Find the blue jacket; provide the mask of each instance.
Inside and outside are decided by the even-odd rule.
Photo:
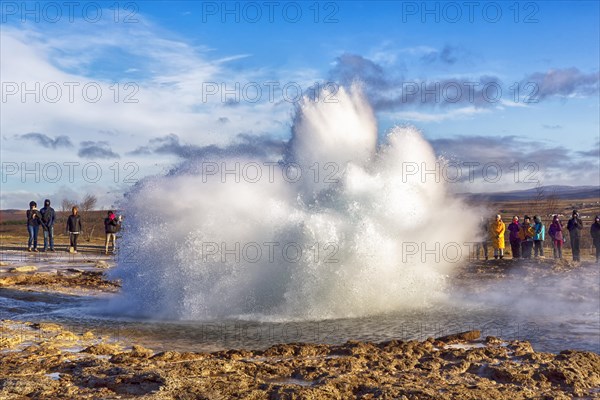
[[[541,240],[541,241],[545,240],[545,227],[543,223],[542,222],[538,222],[534,224],[534,229],[535,233],[534,237],[534,241]]]

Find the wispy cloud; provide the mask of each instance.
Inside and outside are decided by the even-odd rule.
[[[421,62],[428,64],[438,63],[450,65],[454,64],[461,59],[466,57],[467,53],[463,47],[450,45],[445,45],[442,49],[438,50],[433,50],[428,52],[421,57]]]
[[[501,184],[489,185],[494,187],[497,192],[502,185],[527,184],[531,185],[538,181],[544,183],[548,182],[575,185],[591,185],[600,183],[597,172],[600,165],[597,148],[589,152],[576,152],[564,146],[553,146],[541,141],[517,135],[501,136],[493,136],[461,135],[461,136],[432,139],[430,142],[438,154],[447,160],[464,165],[468,163],[476,163],[479,167],[474,170],[479,173],[471,177],[465,173],[459,181],[467,183],[472,177],[474,185],[480,189],[485,180],[482,174],[482,166],[494,164],[491,171],[493,177],[498,171],[504,178]],[[582,155],[590,156],[590,160],[580,157]]]
[[[563,129],[562,125],[556,124],[552,125],[548,124],[542,124],[542,126],[544,129],[553,130]]]
[[[330,72],[331,75],[336,81],[345,86],[351,85],[355,80],[359,80],[367,85],[368,88],[376,90],[388,90],[394,81],[385,73],[383,67],[368,59],[356,54],[350,54],[346,53],[336,58],[334,66]]]
[[[62,147],[68,148],[73,146],[69,137],[64,135],[57,136],[54,138],[44,134],[35,132],[31,132],[16,137],[17,139],[24,140],[29,140],[34,142],[41,146],[41,147],[55,149]]]
[[[437,79],[414,79],[388,71],[375,62],[357,54],[345,54],[337,58],[330,72],[331,79],[343,85],[348,85],[356,80],[361,82],[368,97],[376,111],[396,111],[411,108],[417,109],[426,108],[430,110],[447,107],[465,108],[493,108],[502,104],[503,99],[497,97],[497,93],[502,91],[503,83],[497,76],[489,75],[482,75],[478,77],[445,77]],[[446,63],[450,63],[455,52],[454,47],[448,47],[439,52],[434,51],[435,57],[444,57]],[[449,118],[442,113],[438,119],[444,119]]]
[[[584,151],[579,151],[576,153],[584,157],[589,157],[596,160],[600,160],[600,140],[597,140],[595,144],[590,150]]]
[[[240,92],[238,100],[222,99],[221,89],[244,85],[249,82],[274,82],[272,69],[235,70],[229,65],[249,55],[236,54],[210,59],[210,48],[187,43],[185,39],[163,30],[137,14],[140,22],[135,24],[98,24],[73,23],[67,28],[44,25],[45,32],[35,25],[2,27],[0,64],[3,81],[27,85],[28,88],[54,81],[63,88],[63,95],[55,104],[45,100],[23,102],[18,95],[10,97],[3,105],[3,117],[0,123],[3,134],[8,138],[23,132],[35,132],[41,129],[49,137],[64,135],[86,141],[96,141],[97,132],[119,132],[120,148],[130,151],[167,132],[176,132],[183,140],[201,145],[211,142],[224,146],[240,132],[254,132],[258,135],[270,132],[281,135],[286,126],[293,103],[270,100],[265,87],[259,103],[247,101]],[[99,88],[101,95],[97,102],[87,101],[82,92],[87,83]],[[205,83],[214,83],[220,91],[213,96],[205,96]],[[289,70],[288,81],[305,83],[304,71],[298,71],[300,78]],[[70,100],[65,82],[75,83],[74,99]],[[20,149],[10,143],[2,143],[7,150],[19,153]],[[197,133],[199,125],[204,128],[202,134]]]
[[[422,64],[454,66],[461,60],[469,57],[469,50],[461,46],[447,44],[440,49],[424,46],[419,46],[392,51],[393,56],[384,56],[380,50],[371,53],[373,58],[368,58],[359,54],[345,53],[336,58],[330,73],[330,79],[346,86],[354,81],[362,82],[368,97],[377,111],[403,110],[408,107],[417,109],[421,108],[458,107],[472,106],[478,108],[527,107],[531,103],[536,103],[555,97],[580,97],[598,94],[600,74],[597,72],[585,73],[576,68],[552,69],[546,72],[533,72],[520,82],[520,99],[514,100],[514,82],[505,82],[496,74],[451,74],[439,77],[432,76],[428,78],[411,78],[411,71],[407,71],[403,63],[400,70],[393,68],[393,64],[397,64],[401,55],[411,58],[418,57]],[[441,114],[440,119],[446,118]]]
[[[233,142],[225,146],[207,145],[209,146],[200,146],[182,142],[176,134],[170,134],[165,136],[151,139],[147,145],[141,146],[128,154],[135,155],[150,155],[154,154],[171,155],[186,159],[211,159],[229,156],[246,157],[259,157],[264,158],[270,156],[282,156],[286,142],[269,136],[256,136],[245,134],[238,134]]]
[[[457,119],[467,119],[483,113],[489,113],[491,110],[470,106],[457,109],[449,110],[444,112],[426,113],[427,112],[412,111],[386,112],[385,114],[396,120],[402,120],[418,122],[439,122]]]
[[[118,154],[112,151],[109,143],[105,141],[100,141],[96,142],[92,141],[84,141],[80,143],[80,148],[78,154],[81,158],[92,159],[110,159],[121,158]]]
[[[541,100],[554,96],[566,98],[580,96],[597,95],[599,90],[600,76],[599,72],[584,73],[577,68],[572,67],[564,69],[551,69],[545,72],[536,72],[529,75],[523,80],[523,85],[531,82],[535,84],[537,89],[535,96]]]

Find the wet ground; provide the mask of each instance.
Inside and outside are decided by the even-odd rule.
[[[77,332],[94,330],[118,339],[132,339],[160,350],[179,350],[212,351],[235,348],[264,348],[278,343],[301,342],[339,344],[349,340],[381,341],[390,339],[422,340],[455,332],[477,329],[485,335],[498,336],[508,340],[529,340],[536,350],[558,353],[565,348],[600,352],[600,268],[591,262],[571,263],[567,261],[542,260],[520,261],[507,260],[471,262],[454,276],[446,301],[416,310],[404,310],[390,314],[359,318],[316,321],[267,322],[242,320],[184,321],[140,320],[122,317],[107,310],[108,301],[119,292],[119,282],[108,280],[104,274],[116,261],[110,256],[59,255],[55,254],[39,255],[4,252],[0,275],[0,316],[4,319],[17,319],[22,321],[59,323]],[[36,267],[34,272],[8,272],[30,266]]]
[[[542,259],[527,261],[473,261],[453,275],[447,302],[422,309],[362,318],[321,321],[264,322],[236,320],[226,321],[153,321],[122,318],[106,311],[104,305],[119,292],[120,283],[108,280],[105,273],[115,263],[115,257],[93,254],[3,252],[0,267],[0,358],[0,398],[129,398],[228,398],[237,393],[252,398],[346,398],[351,397],[430,398],[451,397],[472,398],[525,398],[546,394],[565,399],[576,395],[600,399],[600,278],[598,265],[588,262],[578,263]],[[451,333],[478,330],[479,336],[444,342],[432,340]]]
[[[321,399],[374,398],[417,399],[458,398],[464,399],[600,398],[600,356],[593,352],[565,351],[558,354],[535,352],[527,341],[506,341],[490,336],[482,338],[477,330],[420,342],[391,340],[379,343],[352,341],[339,345],[288,343],[272,346],[264,350],[232,350],[209,353],[183,352],[157,352],[144,347],[98,337],[91,332],[78,335],[55,324],[34,324],[3,320],[1,324],[3,334],[0,338],[0,397],[7,399],[38,398],[70,399],[75,398],[104,399],[142,398],[153,399],[216,399],[239,398],[264,399]]]

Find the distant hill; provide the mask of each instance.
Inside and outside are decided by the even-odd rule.
[[[543,190],[544,197],[551,196],[555,196],[559,199],[565,200],[584,199],[596,199],[600,202],[600,187],[596,186],[571,186],[549,185],[536,188],[503,192],[479,193],[462,193],[460,194],[473,200],[503,201],[522,200],[530,200],[535,198],[538,194],[538,190]]]

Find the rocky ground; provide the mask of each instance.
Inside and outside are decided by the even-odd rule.
[[[0,261],[0,288],[8,288],[25,291],[46,292],[69,294],[88,294],[113,293],[118,292],[121,283],[106,278],[105,273],[113,264],[110,258],[80,259],[68,260],[57,258],[58,262],[53,260],[54,255],[41,261],[35,259],[19,258],[9,261]]]
[[[477,331],[419,342],[388,341],[383,343],[351,342],[336,346],[316,344],[288,344],[273,346],[263,351],[233,350],[210,353],[162,352],[158,354],[144,347],[117,342],[107,343],[90,332],[77,335],[57,325],[2,321],[0,377],[0,397],[4,399],[46,398],[57,399],[221,399],[238,398],[261,399],[347,399],[351,398],[416,399],[458,398],[463,399],[527,399],[531,398],[568,399],[575,397],[600,398],[600,356],[592,352],[565,351],[558,354],[534,352],[528,342],[507,342],[490,336],[481,341]]]
[[[53,274],[45,273],[19,274],[15,274],[11,276],[0,277],[0,287],[9,287],[24,290],[44,292],[50,292],[74,294],[75,293],[83,293],[87,290],[91,291],[116,292],[120,287],[119,283],[105,279],[103,271],[86,271],[75,269],[71,270]]]
[[[56,324],[5,320],[0,321],[0,399],[224,399],[237,398],[260,399],[347,399],[351,398],[414,399],[541,399],[600,398],[600,354],[565,350],[559,354],[536,352],[527,341],[506,342],[494,337],[481,338],[477,331],[423,341],[350,342],[340,345],[308,344],[295,343],[277,345],[264,350],[232,350],[209,353],[181,352],[157,352],[130,342],[117,341],[94,332],[74,332]],[[0,264],[0,287],[32,291],[110,293],[118,291],[120,283],[107,280],[104,273],[111,261],[98,260],[62,268],[38,267],[25,262]],[[597,272],[592,263],[556,262],[542,259],[522,262],[505,259],[473,262],[461,269],[455,277],[456,281],[477,280],[498,280],[519,272],[529,275],[552,276],[583,267]]]
[[[513,259],[509,256],[502,259],[476,260],[472,260],[459,268],[457,272],[453,277],[458,281],[462,281],[476,279],[499,279],[504,278],[513,273],[518,273],[524,276],[530,276],[535,277],[562,274],[578,269],[585,268],[590,266],[597,265],[591,257],[580,262],[575,262],[566,257],[561,259],[554,259],[550,257],[544,257],[532,258],[527,260],[521,259]]]

